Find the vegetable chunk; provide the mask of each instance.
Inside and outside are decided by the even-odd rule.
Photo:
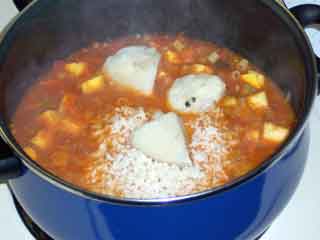
[[[265,79],[264,75],[261,74],[255,71],[249,71],[249,73],[241,75],[241,80],[244,82],[257,89],[259,89],[263,88],[265,83]]]
[[[263,110],[267,108],[268,108],[268,100],[267,96],[265,92],[260,92],[250,96],[247,98],[249,106],[253,109],[256,110]]]
[[[181,166],[188,166],[193,165],[189,157],[185,138],[184,133],[184,129],[179,117],[174,113],[169,113],[163,115],[152,121],[147,123],[133,132],[132,141],[133,146],[152,158],[158,161]]]
[[[225,97],[224,97],[222,101],[222,105],[225,107],[235,107],[238,103],[237,98],[231,96],[227,96]]]
[[[84,94],[89,94],[102,90],[105,85],[104,77],[102,76],[97,76],[81,84],[81,89]]]
[[[265,140],[275,143],[280,143],[282,142],[288,137],[289,133],[289,129],[284,127],[273,124],[273,123],[268,122],[264,124],[264,127],[263,136]]]
[[[87,64],[82,62],[77,62],[79,63],[74,62],[76,63],[70,63],[65,65],[65,70],[69,73],[73,75],[78,77],[82,75],[85,71],[87,68]]]

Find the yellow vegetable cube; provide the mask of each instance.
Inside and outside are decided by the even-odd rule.
[[[85,71],[87,67],[86,63],[80,62],[76,63],[77,62],[73,63],[70,63],[65,65],[65,70],[71,74],[75,76],[81,76]]]
[[[258,93],[257,93],[248,97],[247,100],[250,107],[255,110],[262,110],[268,108],[268,100],[267,96],[265,92],[260,92]]]
[[[177,40],[175,41],[174,41],[173,45],[176,50],[178,51],[182,51],[185,47],[183,43],[181,41]]]
[[[35,160],[37,159],[37,155],[36,151],[32,148],[31,147],[27,147],[23,149],[26,154],[32,159]]]
[[[232,107],[236,106],[238,102],[237,103],[237,98],[231,96],[227,96],[225,97],[224,97],[222,101],[222,105],[225,107]]]
[[[215,51],[211,53],[208,57],[209,62],[212,62],[210,63],[215,64],[220,58],[219,54]]]
[[[265,140],[275,143],[280,143],[282,142],[288,137],[289,133],[289,129],[281,126],[278,126],[272,123],[268,122],[264,124],[264,127],[263,136]]]
[[[190,70],[194,73],[204,73],[211,74],[213,73],[213,69],[211,67],[201,64],[193,64],[191,67],[192,70]]]
[[[48,110],[46,111],[42,113],[41,113],[40,117],[40,121],[41,121],[48,126],[52,126],[57,124],[57,122],[58,124],[60,120],[60,116],[59,113],[53,110]]]
[[[165,59],[169,62],[175,64],[181,64],[182,62],[182,61],[178,54],[172,51],[168,50],[164,55]]]
[[[40,131],[31,139],[31,143],[40,148],[40,149],[44,149],[48,147],[49,141],[49,136],[47,132],[42,130]]]
[[[241,75],[241,80],[246,83],[257,89],[259,89],[263,88],[265,83],[265,79],[264,75],[261,74],[257,72],[253,71],[250,71],[246,74]]]
[[[181,72],[183,75],[188,74],[201,74],[199,73],[213,74],[213,69],[210,67],[206,65],[200,64],[194,64],[190,65],[184,65]]]
[[[101,76],[98,76],[88,80],[81,84],[81,89],[84,94],[89,94],[102,90],[105,85],[105,81],[103,76],[99,75]]]

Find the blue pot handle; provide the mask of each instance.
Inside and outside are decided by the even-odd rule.
[[[294,7],[290,9],[291,12],[301,24],[304,28],[305,27],[315,24],[320,24],[320,7],[319,5],[311,4],[304,4],[306,5],[301,5]],[[318,78],[319,82],[318,87],[318,94],[320,94],[320,58],[316,56],[317,65],[318,71]]]

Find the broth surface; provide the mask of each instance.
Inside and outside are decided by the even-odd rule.
[[[295,113],[279,88],[258,69],[246,60],[227,49],[219,47],[212,43],[191,39],[181,34],[176,36],[152,35],[127,37],[104,43],[94,43],[90,47],[79,50],[66,59],[57,61],[53,64],[52,69],[27,91],[12,120],[12,130],[18,142],[29,156],[47,170],[67,181],[91,191],[119,196],[128,196],[122,189],[105,184],[111,162],[97,153],[106,139],[114,139],[110,132],[101,130],[109,127],[106,119],[110,119],[124,107],[134,110],[142,106],[148,122],[157,111],[166,112],[172,111],[166,101],[167,91],[177,78],[190,74],[204,73],[217,75],[222,78],[226,85],[225,97],[218,102],[216,107],[204,114],[179,114],[183,121],[187,134],[188,147],[192,160],[206,173],[206,178],[187,191],[176,193],[180,195],[202,190],[225,184],[255,168],[276,151],[285,139],[278,142],[270,141],[265,137],[266,123],[270,123],[289,131],[295,127]],[[132,45],[143,45],[156,48],[162,56],[152,97],[146,97],[132,90],[114,84],[109,77],[102,74],[101,69],[107,57],[113,55],[120,49]],[[197,129],[202,127],[207,117],[220,132],[227,150],[220,156],[209,156],[212,152],[206,153],[211,160],[204,163],[195,159],[205,146],[196,146],[193,142]],[[105,85],[101,90],[88,94],[84,94],[80,85],[96,76],[103,76]],[[255,88],[241,80],[241,76],[252,71],[263,75],[265,79],[263,87]],[[262,92],[266,94],[269,106],[263,110],[253,107],[248,101],[249,97]],[[82,63],[84,68],[79,72],[71,70],[66,66]],[[108,151],[113,151],[111,146]]]

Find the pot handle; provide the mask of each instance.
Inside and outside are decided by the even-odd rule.
[[[316,24],[320,24],[320,7],[319,5],[311,4],[306,4],[304,5],[299,5],[290,9],[290,11],[296,18],[301,24],[304,28],[305,27]],[[320,59],[317,55],[316,57],[318,72],[318,78],[319,82],[318,89],[318,94],[320,94]]]
[[[22,175],[22,164],[20,160],[13,155],[12,151],[6,143],[0,138],[0,182],[6,181],[20,176]]]
[[[21,11],[30,3],[33,1],[31,0],[13,0],[14,3],[18,10]]]

